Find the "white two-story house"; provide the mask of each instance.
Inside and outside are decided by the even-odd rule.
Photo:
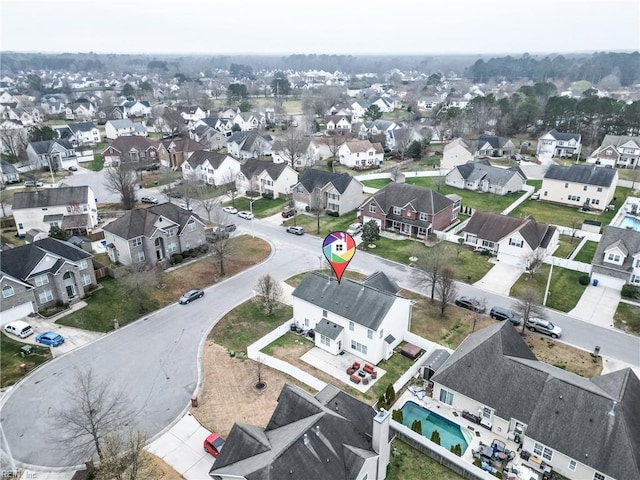
[[[581,135],[576,133],[567,133],[559,132],[553,129],[538,139],[537,156],[566,157],[571,157],[578,158],[581,150]]]
[[[358,141],[350,141],[346,142],[339,148],[338,153],[340,163],[350,168],[361,169],[374,168],[382,164],[384,157],[384,151],[381,143],[372,143],[368,140],[360,140]]]
[[[601,144],[591,155],[588,161],[599,165],[623,168],[636,168],[640,162],[640,136],[628,136],[606,135]]]
[[[181,165],[184,180],[200,180],[209,185],[218,186],[235,182],[237,176],[240,171],[241,165],[239,161],[228,155],[205,151],[196,151],[185,161]]]
[[[573,164],[568,167],[557,165],[551,165],[543,177],[540,200],[552,202],[579,207],[587,206],[592,209],[603,210],[610,204],[615,194],[618,178],[617,169]]]
[[[293,308],[294,322],[305,328],[313,328],[315,332],[315,343],[317,347],[336,355],[346,351],[374,365],[392,356],[393,350],[402,340],[409,327],[412,307],[411,301],[398,295],[399,287],[382,272],[377,272],[361,282],[343,278],[340,284],[334,277],[314,272],[308,272],[293,293]]]
[[[241,167],[236,179],[236,186],[238,190],[243,193],[251,192],[276,198],[290,194],[292,190],[292,186],[298,182],[298,173],[286,163],[277,163],[250,158]]]
[[[630,229],[607,226],[604,230],[597,249],[592,261],[592,278],[604,286],[619,289],[625,284],[640,285],[640,232]]]

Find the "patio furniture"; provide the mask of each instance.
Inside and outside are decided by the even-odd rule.
[[[369,378],[365,376],[362,380],[362,382],[364,385],[368,385],[369,383]]]
[[[372,374],[376,373],[374,368],[372,365],[366,364],[365,365],[363,368],[363,370],[367,373]]]
[[[359,370],[357,374],[359,377],[364,378],[366,377],[366,373],[364,371],[360,370]]]
[[[355,370],[361,369],[360,368],[360,364],[359,362],[355,362],[352,364],[352,368]]]
[[[480,418],[480,417],[473,414],[465,410],[462,413],[462,417],[474,423],[479,424],[481,419]]]
[[[346,373],[349,375],[351,375],[355,373],[357,369],[352,368],[354,367],[350,367],[346,369]]]
[[[361,382],[361,378],[359,376],[355,375],[351,375],[350,378],[350,379],[353,383],[358,384]]]

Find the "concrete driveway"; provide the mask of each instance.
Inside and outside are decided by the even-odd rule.
[[[586,288],[576,306],[568,314],[587,322],[606,328],[614,328],[613,318],[619,302],[621,298],[620,291],[610,288],[599,286],[594,286],[590,284]]]
[[[474,284],[474,286],[496,293],[503,295],[508,296],[511,288],[514,284],[524,272],[524,268],[511,265],[504,263],[497,262],[485,276]]]
[[[51,349],[53,356],[56,357],[69,352],[94,341],[99,338],[105,335],[104,333],[95,332],[67,326],[60,325],[52,321],[38,318],[29,318],[25,320],[31,324],[34,330],[34,335],[24,340],[30,343],[36,344],[35,337],[40,333],[51,331],[61,334],[65,339],[64,343],[57,347]]]

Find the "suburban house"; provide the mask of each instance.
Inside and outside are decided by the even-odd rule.
[[[145,208],[135,209],[129,212],[104,226],[107,253],[112,262],[126,265],[145,262],[150,264],[165,263],[172,255],[181,253],[186,250],[194,249],[206,243],[204,223],[197,214],[168,202]]]
[[[68,140],[75,146],[86,146],[84,145],[94,146],[101,142],[101,137],[100,132],[93,122],[81,122],[55,127],[57,126],[52,127],[57,131],[59,138]]]
[[[382,272],[378,272],[361,281],[343,278],[339,283],[334,277],[316,272],[308,272],[293,292],[293,321],[302,327],[315,329],[315,346],[336,355],[346,351],[374,365],[391,357],[394,349],[403,339],[410,325],[412,302],[398,295],[399,287]]]
[[[338,151],[338,155],[340,163],[350,168],[359,169],[374,168],[379,166],[384,161],[384,149],[380,143],[372,143],[368,140],[355,140],[353,141],[348,141],[339,147]]]
[[[125,112],[123,106],[103,106],[98,109],[95,115],[98,119],[98,123],[101,125],[105,124],[109,120],[118,120],[126,118]]]
[[[182,175],[185,180],[200,180],[209,185],[218,186],[234,182],[240,170],[241,165],[240,162],[229,155],[204,151],[199,151],[193,153],[186,161],[182,163]]]
[[[565,167],[558,165],[551,165],[543,177],[540,200],[564,204],[579,207],[587,206],[594,209],[603,210],[608,206],[614,197],[618,179],[617,169],[573,164],[571,166]]]
[[[638,167],[640,160],[640,136],[627,136],[605,135],[601,145],[592,153],[589,161],[599,165],[623,168],[634,168]]]
[[[214,129],[221,133],[227,137],[231,136],[233,132],[232,130],[233,124],[231,120],[226,119],[218,117],[206,117],[192,124],[194,130],[200,126],[205,125]]]
[[[267,134],[261,134],[255,131],[250,132],[235,132],[227,139],[227,151],[234,157],[243,159],[260,158],[264,156],[272,155],[272,146],[273,140],[271,136]]]
[[[286,163],[276,163],[250,158],[241,167],[236,179],[236,186],[239,191],[243,193],[250,192],[256,192],[261,195],[265,194],[277,198],[290,194],[292,190],[292,186],[298,182],[298,173]]]
[[[619,289],[625,284],[640,285],[640,231],[611,226],[605,228],[592,261],[591,277],[603,286]]]
[[[576,133],[563,133],[553,129],[539,138],[536,155],[539,157],[542,156],[579,158],[581,149],[581,135]]]
[[[208,150],[206,146],[189,138],[179,137],[162,140],[159,147],[159,154],[162,166],[173,167],[181,167],[182,163],[190,158],[195,152]]]
[[[390,423],[390,414],[384,410],[377,413],[373,408],[330,384],[314,396],[295,386],[285,384],[279,396],[277,405],[266,427],[261,427],[238,423],[234,424],[219,455],[214,462],[209,474],[214,480],[291,479],[320,480],[334,479],[353,480],[385,480],[390,453],[389,435]]]
[[[141,136],[125,136],[116,138],[102,151],[105,165],[110,165],[117,164],[121,162],[143,162],[151,160],[157,160],[159,156],[160,143]]]
[[[205,124],[197,126],[193,131],[190,132],[190,138],[206,146],[211,150],[219,150],[226,147],[227,140],[227,136],[219,131]]]
[[[386,132],[386,141],[385,145],[387,149],[395,152],[399,152],[401,155],[405,155],[407,151],[413,142],[421,142],[424,140],[424,136],[416,129],[409,127],[401,127]]]
[[[207,117],[207,112],[199,106],[181,106],[176,108],[177,112],[181,115],[185,122],[193,121],[197,121]]]
[[[431,379],[433,383],[433,400],[444,408],[450,408],[458,412],[467,411],[479,416],[484,425],[497,435],[522,444],[522,450],[531,453],[529,461],[538,466],[543,462],[556,472],[571,480],[632,480],[640,478],[640,447],[637,436],[640,426],[637,401],[640,396],[640,381],[630,368],[589,379],[539,361],[531,351],[525,341],[509,322],[500,322],[469,335],[437,371]]]
[[[17,234],[23,238],[30,230],[34,229],[48,233],[51,227],[56,226],[74,234],[85,234],[95,228],[98,222],[98,217],[96,201],[93,190],[87,186],[62,187],[41,189],[34,191],[16,192],[13,197],[12,209],[17,228]]]
[[[394,102],[394,101],[388,98],[382,97],[381,97],[371,102],[371,105],[375,105],[379,107],[381,113],[389,113],[393,112],[395,107]]]
[[[128,117],[149,117],[151,114],[151,107],[148,101],[142,101],[131,99],[122,104]]]
[[[37,169],[42,168],[50,168],[67,169],[68,167],[77,165],[77,158],[74,146],[67,139],[60,139],[56,140],[50,140],[31,142],[28,145],[26,151],[29,162],[32,167]]]
[[[14,183],[18,183],[20,180],[20,174],[16,167],[12,164],[8,162],[4,161],[0,161],[0,184],[5,185]]]
[[[67,304],[84,298],[86,290],[97,285],[91,254],[69,243],[52,238],[44,238],[33,243],[0,251],[0,282],[2,293],[0,307],[3,323],[23,318],[37,311],[42,307],[52,306],[59,302]]]
[[[94,115],[96,111],[95,105],[91,102],[85,99],[78,99],[77,101],[69,105],[65,109],[65,116],[67,120],[83,120],[87,121],[91,119]]]
[[[352,126],[352,117],[349,115],[326,115],[324,119],[325,123],[325,127],[327,132],[334,132],[341,135],[350,134]]]
[[[477,249],[491,252],[499,261],[513,265],[527,267],[534,258],[542,258],[552,255],[559,243],[559,233],[556,227],[536,222],[532,216],[525,219],[492,213],[476,211],[472,216],[464,229],[464,243]]]
[[[456,166],[463,165],[474,160],[475,149],[472,143],[462,138],[458,138],[446,144],[443,150],[443,156],[440,164],[440,168],[448,171]]]
[[[286,163],[298,170],[315,165],[320,159],[320,148],[310,137],[301,137],[282,140],[276,140],[273,145],[273,163]]]
[[[445,183],[450,186],[457,188],[492,193],[499,195],[505,195],[522,190],[527,178],[523,171],[518,166],[507,168],[492,166],[487,159],[471,162],[456,166],[452,170],[448,172],[445,178]]]
[[[322,209],[337,212],[341,215],[354,210],[361,205],[363,198],[363,185],[354,177],[346,173],[334,173],[308,168],[303,171],[298,183],[292,187],[294,200],[297,208],[303,208],[319,202]]]
[[[386,136],[394,130],[399,128],[395,122],[381,119],[378,119],[374,121],[366,121],[360,124],[360,127],[356,133],[359,137],[363,138],[367,138],[370,136],[374,136],[382,134]]]
[[[145,126],[138,122],[133,122],[129,119],[126,118],[121,120],[110,120],[105,123],[105,134],[108,139],[115,139],[124,136],[147,136],[148,134]]]
[[[407,184],[392,183],[388,184],[370,197],[360,208],[359,218],[363,224],[371,220],[376,221],[381,229],[394,231],[398,233],[412,237],[423,238],[434,231],[442,231],[456,221],[460,208],[460,201],[452,199],[432,190]]]
[[[256,113],[248,112],[240,112],[233,118],[232,123],[234,125],[238,125],[242,131],[249,131],[256,130],[261,127],[265,125],[265,118]]]
[[[475,158],[496,157],[510,156],[515,153],[515,146],[512,141],[508,138],[491,135],[481,135],[475,142],[475,149],[474,154]]]

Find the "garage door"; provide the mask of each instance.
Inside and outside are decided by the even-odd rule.
[[[10,322],[16,320],[26,317],[31,313],[33,313],[33,304],[31,302],[2,311],[2,323],[5,324]]]

